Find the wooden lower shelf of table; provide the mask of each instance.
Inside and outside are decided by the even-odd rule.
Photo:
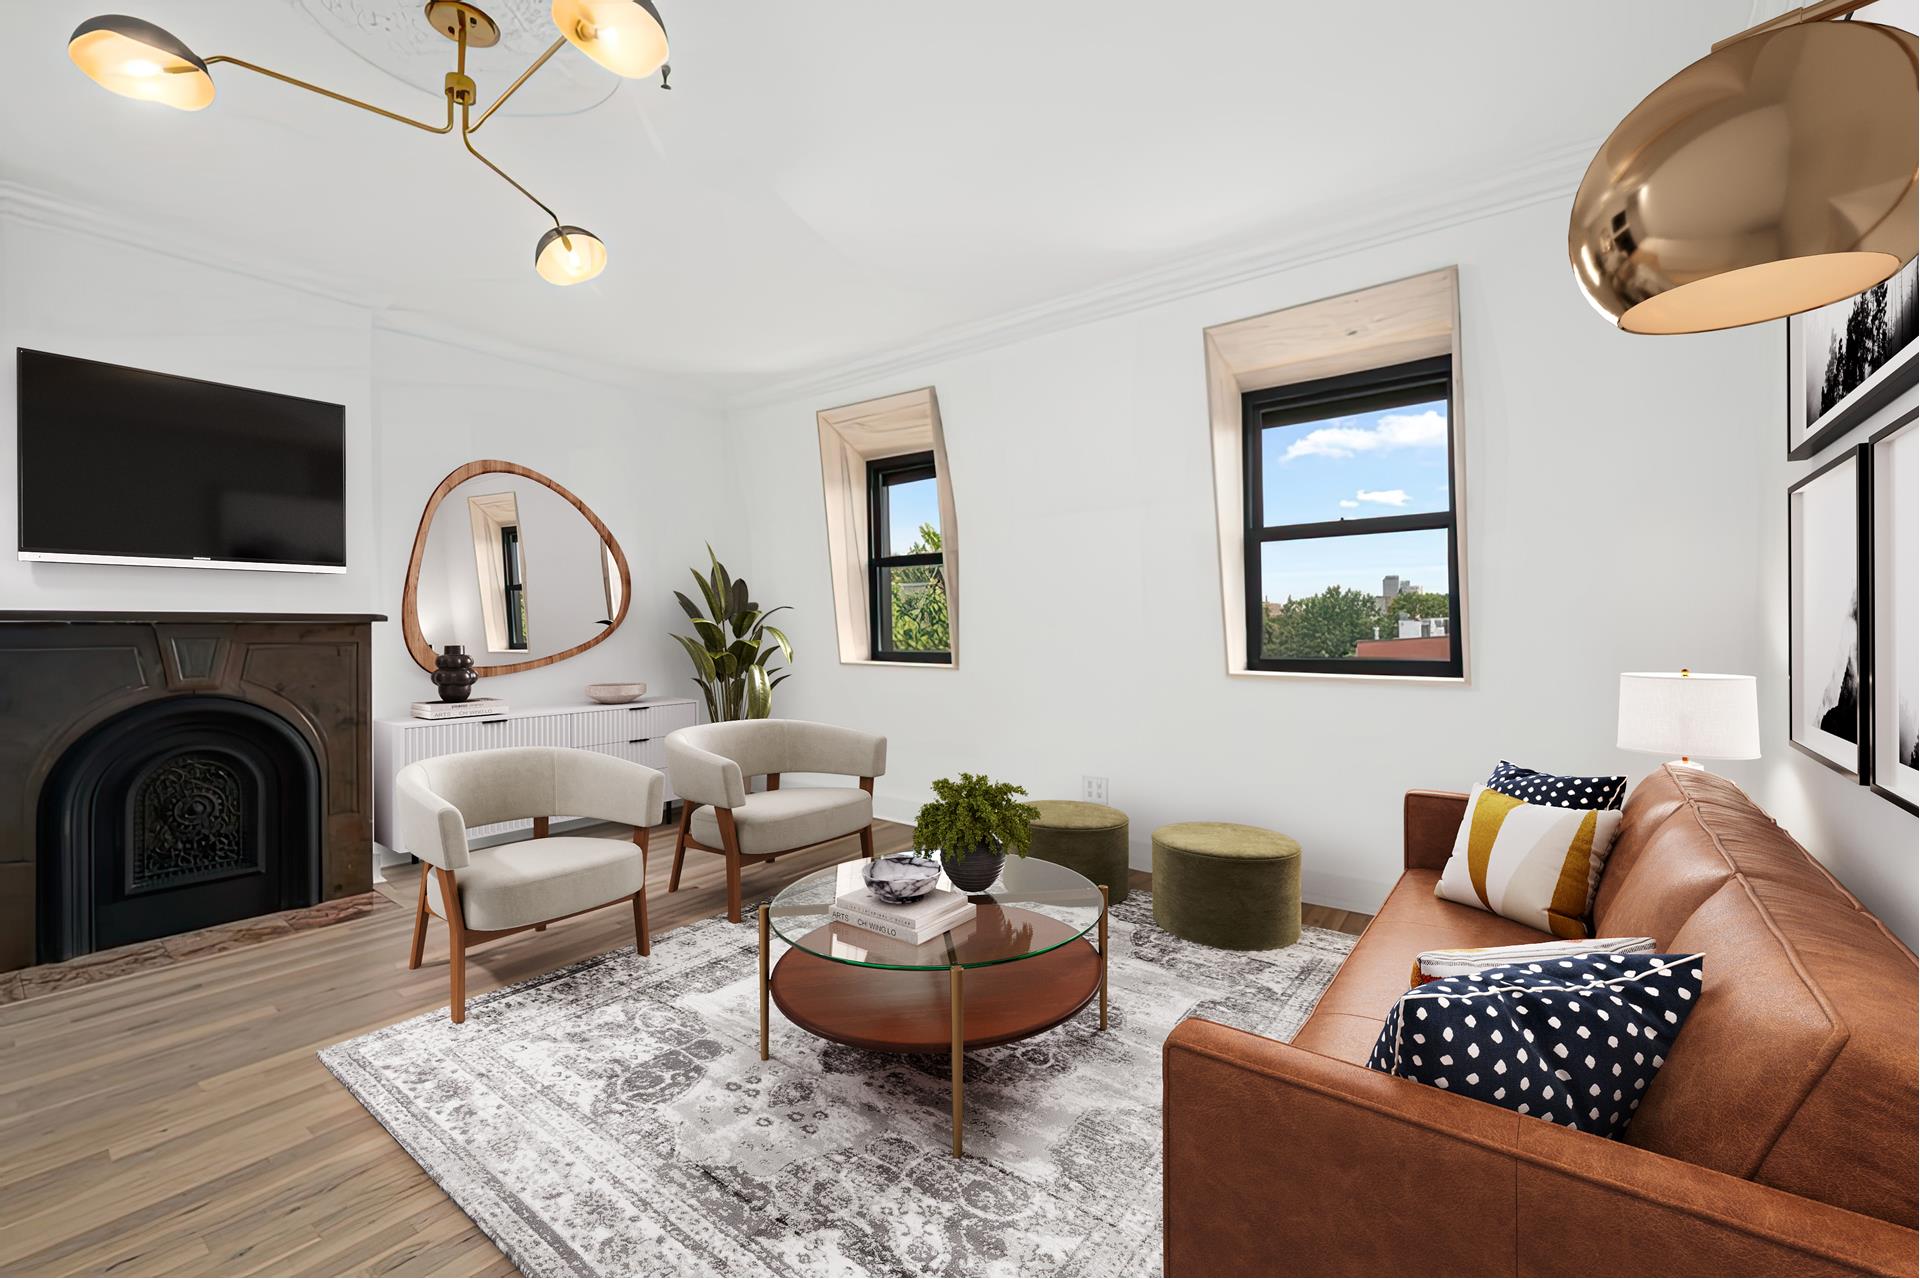
[[[949,970],[886,970],[835,962],[793,948],[780,959],[771,973],[770,992],[774,1003],[791,1022],[821,1038],[859,1048],[894,1053],[946,1053],[952,1049],[952,1014]],[[1100,955],[1086,939],[1076,939],[1040,956],[965,970],[962,1003],[964,1048],[975,1049],[1027,1039],[1062,1023],[1088,1005],[1100,988]]]

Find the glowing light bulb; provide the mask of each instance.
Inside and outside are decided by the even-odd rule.
[[[152,77],[160,74],[162,69],[158,64],[149,60],[136,58],[129,60],[122,65],[122,73],[130,76],[141,77]]]
[[[595,278],[605,268],[607,257],[605,246],[597,237],[579,227],[568,226],[549,229],[541,238],[536,248],[536,272],[550,283],[565,286],[580,283]]]

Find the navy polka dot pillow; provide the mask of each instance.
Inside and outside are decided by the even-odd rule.
[[[1405,993],[1392,1008],[1368,1064],[1373,1068],[1599,1136],[1621,1138],[1698,998],[1704,962],[1702,954],[1597,954],[1522,964],[1428,982]]]
[[[1628,778],[1622,776],[1563,776],[1543,773],[1502,760],[1493,771],[1486,784],[1489,789],[1531,804],[1582,810],[1617,810],[1623,806]]]

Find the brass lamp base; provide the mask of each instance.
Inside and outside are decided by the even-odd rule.
[[[465,19],[467,46],[477,48],[496,46],[500,38],[500,30],[494,20],[476,5],[460,0],[427,0],[424,10],[425,19],[443,36],[456,41],[460,38],[460,27],[463,14]]]

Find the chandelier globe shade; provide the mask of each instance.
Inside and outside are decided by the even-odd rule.
[[[582,283],[597,277],[607,264],[607,251],[604,243],[591,233],[575,225],[549,229],[540,239],[536,247],[535,264],[537,273],[550,283],[565,286]]]
[[[563,37],[604,68],[625,78],[643,78],[656,74],[669,59],[669,44],[663,20],[651,0],[553,0],[551,15],[556,28]]]
[[[1916,255],[1917,45],[1915,34],[1863,21],[1810,21],[1758,32],[1719,47],[1654,90],[1618,125],[1589,166],[1573,203],[1568,236],[1569,258],[1581,291],[1602,315],[1628,333],[1670,334],[1717,330],[1777,319],[1850,297],[1888,278]]]
[[[100,15],[81,23],[69,37],[69,57],[86,76],[107,90],[132,99],[159,103],[179,110],[198,111],[213,103],[216,90],[206,62],[167,30],[146,21],[122,15]]]

